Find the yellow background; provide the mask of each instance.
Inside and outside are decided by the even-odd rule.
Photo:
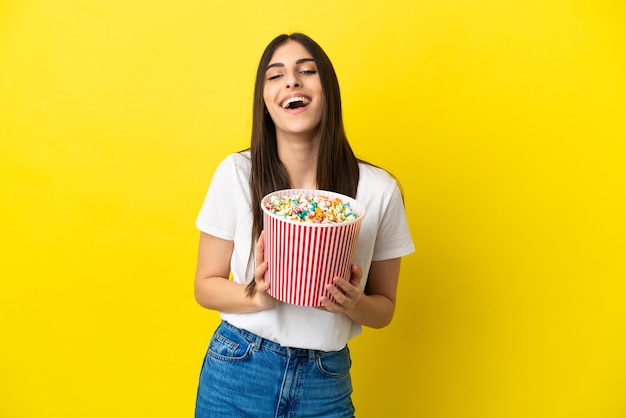
[[[368,330],[352,342],[355,401],[358,417],[479,418],[618,418],[626,416],[626,190],[626,3],[620,0],[499,0],[259,2],[110,0],[17,0],[0,2],[0,328],[0,417],[191,417],[198,371],[217,314],[195,305],[192,292],[197,236],[194,221],[215,166],[226,154],[248,146],[254,71],[265,44],[280,32],[303,31],[319,41],[334,62],[342,88],[347,132],[358,156],[388,168],[401,180],[417,252],[404,260],[396,319],[384,330]]]

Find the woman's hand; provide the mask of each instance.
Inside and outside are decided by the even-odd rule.
[[[361,291],[360,284],[363,275],[361,267],[353,263],[351,267],[351,274],[349,280],[339,277],[335,277],[332,284],[327,284],[326,289],[334,299],[334,303],[330,298],[323,296],[319,299],[324,310],[334,313],[345,312],[356,307],[363,296],[363,292]]]
[[[360,287],[363,274],[360,266],[352,265],[350,281],[336,277],[333,284],[327,286],[327,289],[335,300],[334,302],[325,297],[320,298],[322,305],[321,309],[335,313],[342,312],[359,324],[373,328],[381,328],[387,326],[392,320],[395,308],[396,298],[396,292],[400,269],[400,258],[373,261],[370,267],[365,290],[361,292]]]
[[[276,305],[277,300],[268,294],[267,291],[270,287],[269,283],[264,279],[268,268],[268,263],[264,259],[264,231],[262,231],[256,245],[256,267],[254,271],[254,287],[252,295],[261,310],[272,308]]]
[[[257,246],[258,254],[256,258],[257,264],[254,273],[254,279],[250,282],[256,285],[258,280],[260,291],[253,290],[250,296],[246,295],[246,286],[229,279],[230,271],[230,266],[234,245],[233,241],[221,239],[203,232],[201,232],[198,253],[198,261],[194,283],[194,292],[196,299],[200,305],[206,308],[226,313],[244,313],[255,312],[275,307],[276,301],[267,292],[269,285],[265,283],[264,276],[267,270],[267,264],[263,263],[263,243],[262,238]]]

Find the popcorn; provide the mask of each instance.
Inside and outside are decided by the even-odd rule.
[[[276,195],[270,196],[269,202],[265,206],[266,209],[278,216],[292,221],[327,224],[328,223],[340,223],[354,220],[359,217],[356,212],[352,209],[349,203],[345,203],[339,198],[331,198],[322,194],[318,195],[307,195],[301,193],[282,197]]]

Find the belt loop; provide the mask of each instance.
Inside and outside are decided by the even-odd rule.
[[[261,349],[263,338],[257,335],[256,337],[255,335],[255,340],[253,343],[253,349],[254,351],[258,351]]]
[[[309,352],[309,362],[315,362],[318,356],[318,351],[316,350],[310,349]]]

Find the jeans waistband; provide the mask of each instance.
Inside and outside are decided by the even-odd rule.
[[[252,343],[254,347],[254,350],[259,350],[262,348],[270,350],[289,357],[309,357],[309,361],[313,361],[321,355],[325,351],[318,350],[287,347],[283,346],[273,341],[264,338],[244,329],[239,328],[231,324],[226,321],[222,320],[220,326],[225,327],[241,336]]]

